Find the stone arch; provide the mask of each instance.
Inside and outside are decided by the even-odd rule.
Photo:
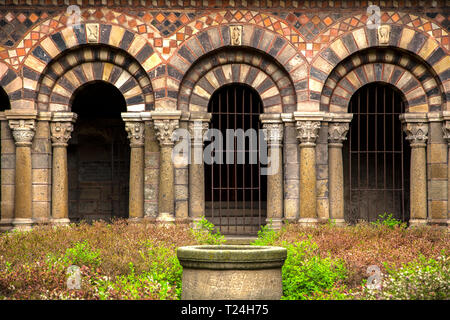
[[[370,29],[366,27],[355,29],[334,40],[331,44],[318,55],[312,63],[310,71],[311,76],[310,83],[310,90],[316,93],[311,95],[312,99],[320,100],[320,93],[330,89],[325,88],[325,81],[333,77],[332,73],[340,68],[341,72],[344,68],[347,72],[365,62],[384,62],[397,64],[409,70],[421,80],[420,74],[434,78],[436,85],[441,94],[440,106],[445,105],[442,109],[446,109],[447,98],[450,94],[450,89],[444,89],[443,83],[449,80],[450,74],[450,57],[433,37],[408,27],[396,25],[391,25],[390,37],[387,43],[380,43],[376,29]],[[371,53],[369,61],[367,57],[366,53]],[[434,92],[428,93],[434,96]]]
[[[347,106],[352,94],[359,88],[365,84],[378,81],[392,84],[402,92],[405,98],[408,112],[417,112],[440,111],[446,99],[440,79],[430,68],[416,57],[412,55],[390,48],[370,48],[358,52],[341,61],[328,75],[312,66],[311,69],[311,77],[318,81],[324,81],[320,97],[320,106],[322,111],[346,112]]]
[[[237,48],[227,47],[203,56],[195,62],[183,78],[178,95],[178,110],[201,110],[206,112],[209,99],[215,90],[225,84],[233,83],[242,83],[250,85],[260,94],[266,112],[294,112],[297,107],[297,98],[300,91],[306,87],[306,79],[295,84],[285,69],[269,56],[260,52],[241,47]]]
[[[21,78],[17,76],[16,72],[9,68],[6,64],[0,63],[0,88],[5,92],[8,97],[10,107],[14,106],[14,101],[20,100],[22,96],[22,82]]]
[[[105,81],[117,87],[125,97],[128,111],[142,111],[154,109],[154,100],[151,82],[146,72],[138,61],[122,50],[108,46],[94,45],[85,45],[66,51],[48,64],[39,79],[36,90],[37,109],[44,111],[67,111],[70,107],[70,100],[75,90],[82,85],[92,81]],[[39,76],[30,70],[29,72],[33,78]]]
[[[228,64],[246,64],[261,70],[271,77],[286,98],[282,106],[291,112],[296,110],[296,105],[299,99],[306,100],[307,78],[307,63],[305,59],[291,43],[282,36],[269,30],[252,25],[243,25],[242,37],[240,46],[231,46],[229,25],[212,27],[197,33],[188,40],[184,42],[170,60],[167,67],[168,77],[168,97],[179,100],[177,108],[184,110],[189,102],[185,99],[191,94],[185,89],[193,88],[196,82],[205,74],[217,66]],[[289,90],[293,91],[288,94],[284,94]],[[277,83],[281,80],[287,83]]]

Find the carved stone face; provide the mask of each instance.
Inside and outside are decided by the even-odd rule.
[[[241,26],[231,26],[230,28],[231,40],[231,44],[234,45],[241,45]]]

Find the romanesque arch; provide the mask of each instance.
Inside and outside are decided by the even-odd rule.
[[[154,106],[154,100],[152,88],[148,75],[139,63],[122,50],[108,46],[92,45],[85,45],[66,51],[49,63],[39,78],[36,90],[37,109],[43,111],[68,111],[72,95],[76,89],[86,83],[93,81],[106,81],[117,87],[125,97],[128,111],[139,111],[152,110]]]
[[[173,78],[174,87],[178,87],[180,91],[168,95],[177,99],[177,108],[181,110],[188,110],[192,92],[197,84],[199,84],[195,95],[203,98],[203,102],[193,103],[200,107],[205,107],[205,102],[212,93],[211,89],[217,89],[217,85],[225,84],[236,81],[253,85],[256,78],[265,81],[264,85],[260,89],[262,95],[266,89],[277,87],[265,95],[265,106],[270,107],[276,106],[273,111],[281,108],[287,112],[295,111],[297,102],[305,99],[305,91],[307,87],[307,64],[303,56],[298,52],[294,46],[281,36],[270,31],[261,29],[256,26],[247,25],[239,46],[231,46],[230,26],[214,27],[200,32],[184,43],[170,61],[168,67],[168,76]],[[208,72],[212,72],[208,76],[212,82],[210,87],[203,79]],[[198,95],[199,90],[203,92],[203,96]],[[281,97],[277,101],[275,96]],[[256,85],[261,85],[258,81]]]
[[[321,109],[328,103],[326,98],[330,96],[330,92],[334,87],[336,81],[343,77],[349,72],[360,65],[368,63],[390,63],[398,65],[411,71],[413,75],[424,83],[428,97],[437,97],[430,101],[430,111],[436,109],[438,105],[444,105],[443,109],[446,109],[446,96],[449,92],[442,85],[448,78],[449,74],[450,58],[440,46],[438,42],[427,34],[404,26],[392,26],[392,30],[387,38],[380,40],[376,30],[365,27],[356,29],[336,39],[318,55],[312,63],[310,73],[311,77],[310,84],[310,90],[323,94],[317,94],[316,99],[321,101]]]

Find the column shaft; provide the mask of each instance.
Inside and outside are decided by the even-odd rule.
[[[283,216],[283,188],[282,151],[280,145],[270,145],[268,151],[269,155],[269,159],[278,159],[278,170],[267,176],[267,220],[271,219],[275,229],[281,228],[281,223]]]
[[[159,210],[160,216],[170,214],[168,215],[173,216],[174,212],[174,166],[172,160],[172,147],[165,145],[161,146],[160,153],[160,171],[159,194]]]
[[[21,219],[32,220],[32,181],[31,158],[31,151],[30,146],[16,146],[16,159],[15,192],[15,203],[14,201],[15,209],[14,208],[15,215],[15,219]]]
[[[304,146],[300,145],[300,195],[299,193],[300,200],[300,218],[313,219],[317,219],[316,208],[316,171],[315,150],[314,146]]]
[[[130,162],[130,175],[129,186],[130,190],[129,195],[129,218],[134,219],[144,218],[144,150],[143,146],[138,146],[136,147],[131,147]]]
[[[54,146],[53,149],[52,182],[52,213],[53,219],[57,219],[61,222],[68,222],[69,213],[68,206],[68,182],[67,159],[67,150],[65,146]]]
[[[344,218],[344,201],[343,178],[343,170],[342,151],[342,147],[335,144],[329,144],[329,176],[330,208],[330,214],[331,218],[339,222],[343,222]]]
[[[416,224],[418,219],[421,222],[425,222],[427,218],[427,190],[426,167],[426,152],[425,145],[412,145],[411,149],[410,186],[411,208],[411,224]]]

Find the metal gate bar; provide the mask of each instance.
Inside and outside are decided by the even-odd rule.
[[[266,210],[264,186],[266,182],[265,177],[261,177],[259,159],[256,164],[249,164],[248,161],[252,150],[257,150],[258,145],[251,141],[245,144],[243,150],[237,149],[237,137],[234,137],[234,150],[224,150],[224,164],[205,165],[205,183],[211,189],[205,188],[206,212],[206,217],[219,227],[223,234],[254,234],[265,221]],[[259,115],[262,111],[262,104],[258,94],[252,89],[243,85],[227,85],[216,91],[210,100],[209,109],[212,114],[211,128],[218,129],[224,135],[224,146],[226,146],[226,129],[241,129],[245,131],[250,128],[257,130],[260,128]],[[238,154],[244,156],[245,164],[237,164]],[[226,164],[227,158],[234,158],[234,164]],[[227,156],[227,152],[233,152],[232,155]]]
[[[366,86],[357,91],[350,101],[349,112],[354,113],[354,120],[350,128],[348,136],[348,198],[346,202],[346,207],[347,214],[354,214],[357,218],[369,221],[377,219],[378,215],[385,212],[392,213],[396,218],[405,220],[407,207],[405,194],[407,190],[405,183],[405,163],[403,137],[399,115],[404,112],[404,103],[400,93],[388,86],[375,83]]]

